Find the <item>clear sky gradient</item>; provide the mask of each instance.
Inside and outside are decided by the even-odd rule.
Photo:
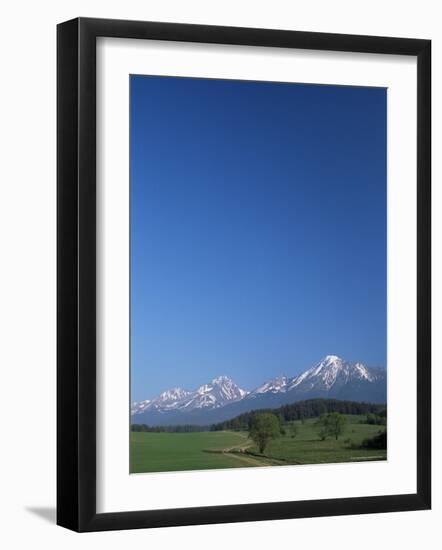
[[[131,117],[131,400],[149,399],[174,385],[190,389],[225,373],[247,390],[268,379],[281,374],[296,375],[329,353],[375,366],[386,366],[386,89],[159,77],[130,76]]]

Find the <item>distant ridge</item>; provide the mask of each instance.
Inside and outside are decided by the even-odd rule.
[[[154,425],[175,425],[190,424],[205,425],[223,421],[245,412],[260,408],[273,408],[286,404],[314,398],[331,398],[361,402],[386,403],[386,370],[370,368],[359,362],[353,363],[348,362],[335,355],[327,355],[317,364],[300,374],[292,377],[281,376],[267,381],[258,387],[249,392],[241,388],[226,376],[218,377],[192,391],[176,388],[164,392],[154,399],[133,403],[131,407],[131,423]]]

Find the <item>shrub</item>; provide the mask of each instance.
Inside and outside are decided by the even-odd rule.
[[[379,432],[371,438],[367,438],[362,441],[361,447],[367,449],[387,449],[387,429]]]

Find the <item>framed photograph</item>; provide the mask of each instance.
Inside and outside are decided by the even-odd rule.
[[[429,509],[431,505],[430,176],[430,40],[80,18],[58,25],[58,424],[57,523],[77,532]]]

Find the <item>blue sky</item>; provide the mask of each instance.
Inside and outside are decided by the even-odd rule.
[[[386,366],[386,89],[163,77],[130,76],[131,124],[130,136],[131,206],[131,400],[147,399],[172,386],[192,389],[218,375],[226,374],[247,390],[267,379],[282,374],[293,375],[315,364],[323,355],[334,354],[374,366]]]

